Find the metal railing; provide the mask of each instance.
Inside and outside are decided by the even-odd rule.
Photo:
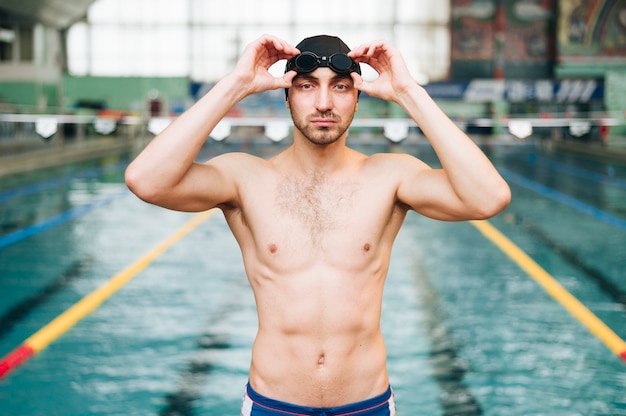
[[[82,140],[93,134],[105,136],[113,135],[130,138],[143,137],[147,134],[156,135],[169,125],[176,117],[145,117],[126,115],[116,117],[96,115],[5,114],[0,114],[0,140],[24,140],[36,137],[48,141],[54,136],[56,142],[62,144],[68,136],[75,140]],[[454,121],[463,130],[468,131],[472,129],[493,129],[505,134],[509,134],[519,139],[531,138],[536,129],[567,129],[573,137],[580,137],[589,133],[593,128],[606,129],[615,126],[626,126],[625,119],[601,115],[590,117],[553,117],[545,116],[509,116],[497,118],[459,118]],[[258,117],[227,117],[222,120],[208,136],[215,141],[222,141],[232,135],[234,127],[258,127],[266,137],[275,142],[280,142],[289,136],[292,126],[292,120],[288,118]],[[378,128],[385,137],[393,142],[400,142],[408,137],[410,132],[420,130],[414,121],[408,118],[354,118],[351,129],[367,129]]]

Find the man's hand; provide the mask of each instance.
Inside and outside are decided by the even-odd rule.
[[[416,81],[412,77],[402,56],[398,50],[390,45],[385,40],[378,40],[362,44],[351,51],[348,55],[356,61],[368,64],[379,74],[378,78],[370,82],[363,80],[361,76],[353,72],[352,75],[355,83],[355,87],[369,95],[374,96],[389,101],[398,102],[398,97],[417,85]]]
[[[289,59],[299,54],[300,51],[285,41],[277,37],[269,35],[263,35],[245,48],[233,72],[240,82],[248,88],[248,95],[270,90],[290,87],[293,79],[296,75],[296,71],[290,71],[279,78],[274,77],[268,70],[274,64],[282,59]]]

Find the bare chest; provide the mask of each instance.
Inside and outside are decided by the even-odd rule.
[[[395,203],[393,189],[376,180],[359,178],[338,181],[321,175],[303,178],[281,176],[277,175],[260,186],[251,186],[244,189],[241,216],[232,215],[228,217],[230,226],[240,244],[249,270],[260,264],[283,271],[306,270],[320,264],[345,269],[361,268],[368,262],[384,254],[383,248],[388,249],[401,223],[403,215]]]
[[[330,236],[336,237],[336,233],[340,233],[354,227],[355,213],[357,207],[365,202],[362,195],[363,190],[357,181],[334,181],[323,175],[314,175],[307,179],[290,178],[284,178],[276,185],[274,208],[281,218],[284,224],[294,230],[298,230],[305,235],[311,244],[318,245]]]

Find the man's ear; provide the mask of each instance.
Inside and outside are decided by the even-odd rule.
[[[285,104],[287,109],[290,109],[290,105],[288,95],[286,98]]]

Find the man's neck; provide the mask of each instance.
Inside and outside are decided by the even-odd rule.
[[[323,145],[317,145],[308,141],[305,137],[300,140],[294,137],[294,142],[290,149],[292,156],[292,160],[297,167],[297,169],[307,173],[315,172],[331,174],[345,166],[348,150],[345,144],[345,136],[334,143]]]

